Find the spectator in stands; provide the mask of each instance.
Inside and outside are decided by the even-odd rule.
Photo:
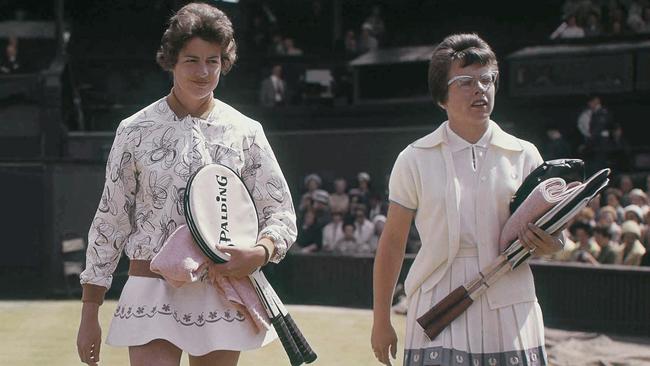
[[[571,254],[571,260],[574,261],[589,263],[593,263],[600,253],[600,249],[596,243],[592,239],[593,227],[583,222],[577,222],[571,225],[570,230],[573,240],[579,245]]]
[[[602,228],[608,230],[611,239],[618,242],[620,239],[621,229],[617,222],[617,215],[616,211],[612,206],[606,205],[599,210],[598,216],[597,227]]]
[[[564,39],[585,38],[585,32],[582,27],[577,24],[577,20],[576,15],[572,14],[567,16],[564,22],[550,35],[550,39]]]
[[[364,23],[361,28],[361,32],[358,44],[358,48],[360,55],[378,49],[378,42],[376,38],[372,34],[372,26],[368,24]]]
[[[296,242],[290,249],[294,252],[298,252],[307,253],[319,251],[322,246],[322,228],[319,228],[316,219],[315,213],[311,210],[309,210],[303,215],[301,224],[298,229],[298,234]]]
[[[642,209],[638,206],[634,204],[629,204],[631,205],[626,206],[624,210],[624,221],[633,221],[640,225],[643,223],[644,219],[643,219],[645,216]]]
[[[622,225],[622,243],[623,247],[622,258],[622,263],[625,265],[640,266],[642,259],[646,252],[645,248],[640,241],[641,235],[641,230],[639,225],[633,221],[625,221]]]
[[[618,243],[612,241],[610,231],[606,228],[600,227],[594,228],[594,240],[600,248],[600,253],[597,259],[598,263],[603,264],[620,264],[621,262],[620,256],[621,252]]]
[[[370,185],[371,179],[369,174],[365,172],[360,172],[357,176],[358,187],[351,189],[349,193],[351,201],[351,211],[355,209],[355,205],[359,204],[363,204],[367,207],[369,204],[369,199],[371,194]]]
[[[349,59],[355,57],[359,54],[359,50],[358,43],[354,30],[348,30],[345,34],[343,41],[343,48],[345,56]]]
[[[621,194],[619,189],[611,188],[606,191],[606,199],[607,205],[613,208],[616,212],[616,223],[623,223],[624,212],[624,208],[621,204]]]
[[[374,232],[371,238],[370,242],[370,246],[374,252],[376,251],[378,242],[385,225],[386,219],[386,215],[380,214],[375,216],[372,220],[374,227]]]
[[[586,22],[584,29],[585,37],[596,37],[601,36],[602,32],[602,28],[598,14],[598,13],[592,11],[588,14]]]
[[[607,163],[610,144],[610,131],[612,126],[610,113],[603,105],[599,96],[593,96],[588,99],[587,107],[581,114],[578,119],[578,128],[585,138],[585,145],[583,151],[588,158],[587,162],[591,165],[589,170],[596,170],[605,167]]]
[[[347,187],[347,181],[343,178],[337,178],[334,182],[334,192],[330,194],[330,208],[332,212],[339,212],[347,214],[349,212],[350,204],[350,198],[346,191]]]
[[[634,188],[629,192],[628,196],[631,204],[638,206],[643,214],[642,216],[643,218],[649,209],[648,204],[647,197],[646,193],[642,190],[638,188]]]
[[[353,222],[346,221],[343,225],[343,237],[336,243],[335,247],[334,252],[340,254],[345,254],[349,255],[358,253],[359,249],[360,243],[358,243],[355,235],[355,226]]]
[[[542,149],[542,153],[545,159],[550,160],[562,158],[566,158],[571,156],[571,149],[569,144],[556,127],[549,127],[546,132],[547,140]]]
[[[343,225],[344,213],[339,211],[332,211],[331,215],[332,219],[328,224],[323,227],[322,234],[322,242],[324,251],[335,251],[336,243],[340,241],[343,237]]]
[[[388,204],[387,200],[383,199],[382,195],[378,193],[372,192],[369,198],[369,206],[368,219],[373,220],[375,216],[379,215],[383,215],[387,214]]]
[[[621,21],[612,21],[609,27],[609,31],[608,35],[612,37],[616,37],[623,36],[627,33],[624,28]]]
[[[367,218],[366,213],[366,207],[363,205],[358,205],[354,212],[354,234],[357,242],[361,244],[370,244],[375,229],[373,223]]]
[[[284,48],[284,54],[287,56],[302,56],[303,54],[303,50],[298,48],[295,46],[293,38],[286,37],[283,42]]]
[[[366,24],[370,26],[370,31],[373,37],[375,37],[378,41],[378,42],[384,39],[385,31],[385,24],[382,16],[381,5],[374,5],[372,8],[371,13],[365,20],[363,24]]]
[[[320,230],[328,223],[331,221],[331,215],[329,207],[329,195],[326,191],[321,189],[316,189],[312,194],[312,209],[316,217],[316,221],[317,225]]]
[[[302,195],[298,210],[302,213],[307,210],[312,208],[312,199],[314,191],[320,188],[322,181],[321,177],[317,174],[313,173],[308,175],[304,178],[304,185],[307,191]]]
[[[15,37],[9,37],[9,38],[3,57],[0,61],[0,74],[10,74],[17,73],[21,72],[22,67],[18,55],[18,39]]]
[[[595,226],[595,213],[593,209],[589,207],[584,207],[581,211],[576,214],[574,218],[574,222],[578,222],[583,223],[590,226],[591,227]]]
[[[267,107],[280,106],[285,104],[287,100],[287,95],[286,84],[282,77],[282,66],[277,64],[272,67],[271,75],[262,82],[260,93],[260,101],[262,105]]]
[[[622,206],[626,206],[630,204],[630,200],[629,195],[630,191],[634,188],[634,185],[632,179],[629,175],[625,174],[620,176],[619,183],[619,188],[621,193],[621,197],[620,201]]]

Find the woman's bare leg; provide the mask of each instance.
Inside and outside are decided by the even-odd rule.
[[[179,366],[182,353],[181,349],[180,349],[168,341],[160,339],[156,339],[144,345],[138,346],[130,346],[129,350],[130,366]]]
[[[237,366],[238,360],[240,353],[239,351],[221,351],[214,351],[205,355],[201,356],[189,356],[189,362],[190,366]]]

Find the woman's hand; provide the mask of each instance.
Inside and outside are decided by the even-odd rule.
[[[562,249],[563,246],[559,238],[560,237],[550,235],[532,223],[529,223],[526,228],[522,229],[519,234],[519,239],[522,245],[527,248],[536,255],[545,255],[552,254]]]
[[[397,343],[398,339],[395,331],[390,321],[386,322],[382,322],[374,321],[371,336],[371,344],[374,354],[378,361],[385,365],[391,365],[391,355],[393,360],[396,360],[397,348]]]
[[[218,275],[229,277],[241,278],[247,276],[255,271],[259,267],[265,264],[266,258],[266,252],[264,248],[260,246],[256,246],[248,248],[229,246],[218,246],[217,249],[222,252],[230,254],[230,260],[222,264],[210,263],[208,266],[208,277],[211,282],[215,282]]]
[[[101,336],[101,328],[98,319],[99,304],[84,301],[82,311],[82,316],[78,332],[77,345],[78,352],[81,362],[85,363],[92,366],[96,366],[100,360]]]

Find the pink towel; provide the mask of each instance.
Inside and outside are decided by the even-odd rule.
[[[200,250],[194,242],[190,232],[186,225],[180,225],[168,238],[160,251],[153,259],[150,266],[151,271],[161,275],[172,286],[177,288],[187,283],[194,282],[200,280],[203,271],[210,261]],[[269,319],[259,298],[249,278],[237,278],[218,276],[215,285],[216,289],[239,309],[245,311],[251,316],[258,332],[270,329]]]
[[[503,252],[511,243],[517,239],[519,231],[529,223],[534,223],[572,191],[570,189],[579,185],[579,182],[572,182],[568,184],[561,178],[550,178],[538,184],[535,188],[510,217],[505,224],[501,233],[499,243],[500,252]]]

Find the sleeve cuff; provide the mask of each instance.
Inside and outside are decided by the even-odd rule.
[[[107,288],[102,286],[90,284],[82,284],[82,302],[89,302],[96,303],[102,305],[105,295]]]

